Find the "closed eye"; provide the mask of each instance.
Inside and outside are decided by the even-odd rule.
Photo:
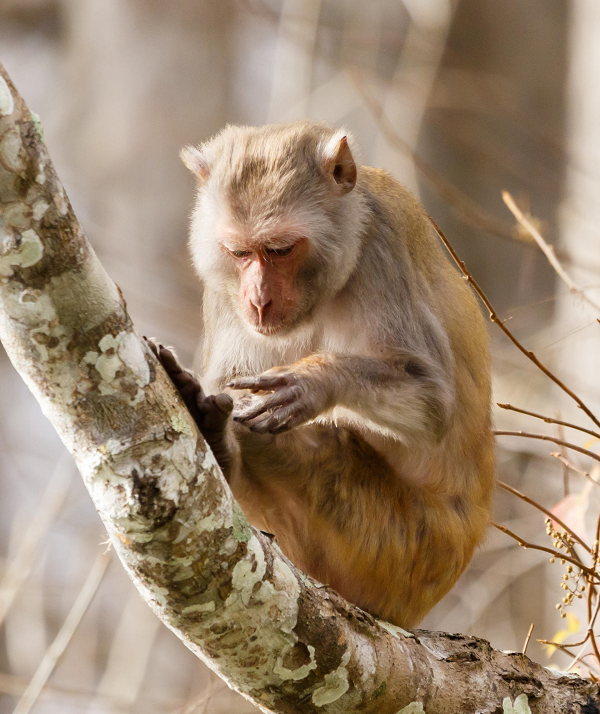
[[[228,252],[232,255],[237,258],[242,258],[247,257],[250,255],[250,251],[238,250],[228,250]]]
[[[265,250],[266,254],[270,256],[283,257],[287,256],[293,252],[295,245],[292,245],[280,248],[274,249],[276,248],[266,248]]]

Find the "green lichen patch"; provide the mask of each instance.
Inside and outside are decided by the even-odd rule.
[[[503,714],[531,714],[531,710],[528,703],[528,698],[526,694],[520,694],[512,703],[509,697],[504,698],[503,703]]]
[[[44,136],[44,132],[39,115],[32,111],[30,113],[34,124],[35,130],[39,138],[43,140]]]
[[[30,267],[40,261],[43,255],[43,245],[38,235],[32,229],[28,229],[19,236],[6,236],[0,245],[0,276],[8,277],[13,274],[13,268],[18,267]]]
[[[414,638],[414,634],[400,627],[386,621],[378,620],[378,624],[391,634],[397,637],[401,635],[405,637]]]
[[[237,502],[234,502],[233,509],[233,528],[232,533],[234,538],[239,542],[248,542],[253,534],[246,518],[241,508]]]
[[[399,714],[426,714],[426,713],[421,702],[412,702],[397,713]]]
[[[191,438],[194,436],[192,428],[185,416],[179,413],[178,414],[171,416],[170,420],[173,427],[176,432],[183,434]]]
[[[373,698],[378,698],[386,694],[387,688],[387,684],[384,680],[377,688],[373,693]]]

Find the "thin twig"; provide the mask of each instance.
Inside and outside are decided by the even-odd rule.
[[[211,673],[210,674],[210,680],[207,689],[208,691],[204,692],[187,704],[176,713],[178,714],[206,714],[208,707],[212,701],[216,692],[224,687],[224,683]],[[202,710],[198,713],[197,710],[203,704]]]
[[[600,312],[600,306],[587,296],[583,290],[577,287],[565,271],[556,256],[553,247],[547,243],[535,227],[519,208],[511,194],[507,191],[502,191],[502,197],[504,202],[520,225],[528,232],[535,241],[545,255],[557,274],[566,285],[571,292],[579,297],[596,310]]]
[[[593,653],[591,653],[576,655],[565,648],[570,645],[561,644],[550,641],[542,640],[537,640],[539,643],[551,645],[562,651],[575,659],[569,666],[568,671],[575,666],[579,661],[583,661],[586,657],[593,656]],[[596,666],[596,672],[600,671]],[[587,668],[591,666],[586,663]],[[593,676],[590,670],[590,674],[593,678]]]
[[[89,702],[91,693],[87,690],[75,689],[60,686],[55,684],[51,685],[46,684],[39,698],[46,697],[51,698],[55,700],[61,697],[72,699],[83,699],[82,706],[86,706]],[[29,680],[24,677],[10,674],[4,672],[0,672],[0,695],[9,695],[13,697],[21,697],[27,687]]]
[[[547,645],[558,647],[567,647],[567,648],[580,646],[587,642],[588,636],[586,633],[586,637],[582,640],[577,642],[571,643],[559,643],[549,640],[537,640],[537,641]]]
[[[533,352],[526,349],[500,319],[487,297],[483,291],[467,269],[465,263],[460,259],[443,232],[432,218],[428,216],[438,235],[468,282],[473,288],[486,307],[489,313],[490,320],[499,326],[500,328],[520,351],[531,361],[548,377],[573,399],[589,418],[600,428],[600,421],[580,398],[571,390],[539,360]]]
[[[108,556],[102,554],[97,557],[91,570],[76,600],[55,639],[46,652],[38,668],[14,710],[13,714],[28,714],[35,703],[48,679],[72,638],[79,624],[99,586],[110,559]]]
[[[574,659],[570,664],[566,671],[568,672],[577,665],[579,661],[583,660],[588,655],[594,653],[587,653],[586,655],[586,650],[588,646],[588,642],[586,639],[586,643],[582,646],[581,650],[576,654]]]
[[[572,471],[583,476],[596,486],[600,488],[600,483],[593,478],[590,473],[585,471],[581,469],[576,466],[561,453],[557,452],[551,452],[551,456],[557,459]]]
[[[574,429],[592,436],[600,440],[600,433],[593,430],[590,430],[575,424],[553,418],[517,407],[507,403],[497,403],[497,406],[503,409],[512,411],[536,418],[550,424],[555,424]]]
[[[16,553],[7,566],[0,583],[0,624],[3,622],[15,598],[30,574],[35,563],[40,545],[43,541],[48,530],[58,515],[69,492],[69,487],[72,476],[72,469],[70,463],[70,456],[67,454],[59,459],[38,507],[31,517],[28,527],[23,536]]]
[[[385,114],[384,107],[369,88],[361,71],[356,67],[349,67],[349,75],[366,106],[373,116],[380,132],[392,148],[399,152],[410,156],[416,168],[434,191],[455,210],[461,219],[467,224],[507,240],[523,243],[524,241],[513,234],[511,224],[501,220],[487,213],[483,208],[451,182],[444,178],[397,133],[392,124]]]
[[[528,633],[526,637],[522,652],[525,655],[531,638],[534,627],[534,623],[533,622],[530,626]]]
[[[593,629],[594,626],[600,610],[600,598],[596,600],[596,604],[593,615],[591,619],[588,624],[588,629]],[[592,587],[590,587],[590,592],[592,592]],[[599,663],[600,665],[600,660]]]
[[[586,659],[590,657],[595,657],[595,654],[593,652],[589,652],[582,656],[580,661],[585,663],[585,666],[588,667],[588,671],[591,676],[594,680],[594,681],[598,681],[597,679],[593,677],[593,675],[591,671],[591,667],[595,667],[593,662],[591,666],[588,662],[585,662]],[[600,668],[596,667],[595,666],[596,672],[600,672]]]
[[[92,702],[91,710],[102,709],[108,702],[119,700],[121,708],[126,701],[130,709],[138,701],[145,677],[153,647],[153,643],[160,626],[160,621],[142,600],[137,592],[132,589],[123,608],[116,631],[111,642],[105,666],[96,691],[98,703],[96,708]]]
[[[563,488],[565,497],[569,495],[570,491],[570,471],[568,467],[563,462]],[[557,427],[558,438],[562,440],[566,440],[565,428],[562,424],[558,424]],[[565,458],[568,452],[565,447],[561,446],[561,452]],[[557,412],[558,416],[560,414]]]
[[[509,492],[536,508],[554,521],[585,549],[588,553],[592,553],[591,548],[568,526],[559,518],[556,516],[549,510],[537,502],[511,486],[501,481],[497,481],[498,486]]]
[[[491,525],[512,538],[522,547],[549,553],[552,557],[572,563],[591,578],[595,579],[597,575],[595,571],[582,564],[578,559],[561,552],[554,549],[532,543],[525,540],[507,528],[492,521]]]
[[[498,430],[493,433],[497,436],[515,436],[552,442],[576,451],[585,455],[595,460],[600,462],[600,455],[584,448],[551,436],[539,434],[520,431],[510,431]]]
[[[588,590],[587,602],[588,614],[588,635],[592,645],[592,648],[597,659],[598,664],[600,665],[600,653],[594,631],[594,623],[600,607],[600,599],[598,596],[595,611],[592,615],[592,600],[594,589],[591,583],[588,583]]]
[[[575,654],[571,652],[566,648],[572,645],[558,643],[550,640],[538,639],[537,638],[537,642],[545,645],[552,646],[562,651],[570,656],[574,658]]]

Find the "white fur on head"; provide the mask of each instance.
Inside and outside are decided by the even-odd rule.
[[[180,157],[186,167],[199,178],[203,180],[207,180],[210,174],[210,166],[208,158],[205,151],[201,147],[185,146],[180,152]]]
[[[187,147],[182,153],[183,162],[200,178],[196,203],[192,216],[190,235],[190,246],[195,266],[209,292],[219,293],[224,301],[220,312],[226,309],[225,302],[235,305],[237,276],[236,270],[222,246],[228,235],[248,235],[260,242],[264,236],[299,235],[310,240],[312,256],[319,256],[319,278],[312,283],[313,291],[319,293],[322,302],[333,296],[344,286],[355,267],[361,249],[361,236],[368,213],[362,192],[352,191],[356,181],[355,145],[352,136],[345,129],[333,130],[324,125],[306,122],[257,128],[229,126],[214,138],[196,148]],[[302,147],[309,147],[316,163],[303,158]],[[308,183],[301,184],[293,178],[299,176]],[[245,181],[254,171],[255,181]],[[243,210],[239,212],[238,197],[243,203]],[[292,154],[296,145],[300,149],[296,157]]]

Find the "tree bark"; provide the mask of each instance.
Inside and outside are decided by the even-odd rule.
[[[170,629],[227,683],[266,712],[296,713],[459,714],[475,713],[600,714],[599,686],[576,676],[549,671],[521,654],[494,651],[487,642],[466,636],[420,631],[410,634],[370,616],[296,569],[270,538],[249,526],[189,414],[154,356],[134,330],[120,291],[108,278],[84,236],[50,162],[38,120],[32,117],[0,64],[0,337],[7,353],[72,454],[122,562],[143,598]]]

